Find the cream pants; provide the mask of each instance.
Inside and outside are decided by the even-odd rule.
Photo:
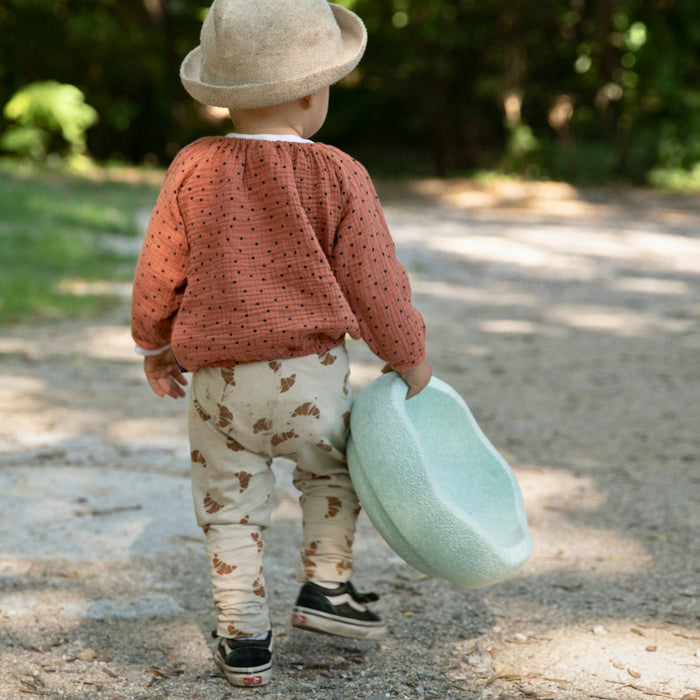
[[[192,379],[189,419],[194,504],[198,523],[205,533],[215,605],[218,611],[218,635],[232,638],[260,634],[270,629],[263,572],[263,530],[269,525],[274,475],[271,466],[274,458],[285,457],[295,461],[294,483],[299,492],[303,518],[299,580],[342,581],[349,579],[353,564],[352,547],[359,506],[346,464],[345,450],[352,399],[348,383],[349,363],[344,344],[330,351],[300,358],[196,370]]]

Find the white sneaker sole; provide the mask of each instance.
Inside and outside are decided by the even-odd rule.
[[[354,621],[296,605],[294,611],[292,621],[293,626],[304,630],[345,637],[371,639],[384,639],[387,634],[387,626],[382,622]]]
[[[214,659],[216,664],[223,673],[230,684],[237,687],[257,687],[265,685],[270,682],[272,675],[272,663],[266,664],[262,666],[235,670],[227,666],[217,653]]]

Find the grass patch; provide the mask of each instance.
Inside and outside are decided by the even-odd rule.
[[[117,283],[127,283],[132,277],[142,231],[139,222],[139,213],[150,211],[157,197],[160,175],[132,169],[110,169],[94,168],[81,176],[7,160],[0,163],[0,323],[24,322],[39,319],[59,319],[71,316],[92,316],[114,306],[118,299],[114,292]]]

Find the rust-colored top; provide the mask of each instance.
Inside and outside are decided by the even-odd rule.
[[[369,175],[360,164],[336,148],[311,142],[231,137],[208,137],[194,142],[179,153],[168,170],[148,228],[136,270],[132,303],[132,335],[143,350],[154,350],[171,344],[179,363],[188,369],[296,357],[327,350],[342,343],[347,332],[354,338],[362,337],[374,353],[400,371],[417,365],[425,359],[425,329],[423,319],[411,303],[411,293],[406,271],[396,258],[394,246]]]

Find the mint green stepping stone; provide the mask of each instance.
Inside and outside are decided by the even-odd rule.
[[[353,405],[347,455],[351,476],[362,505],[375,527],[394,551],[419,571],[469,589],[481,588],[501,581],[517,570],[532,553],[532,545],[520,489],[510,468],[483,433],[462,398],[446,383],[435,377],[419,395],[406,401],[407,386],[394,372],[379,377],[360,392]]]

